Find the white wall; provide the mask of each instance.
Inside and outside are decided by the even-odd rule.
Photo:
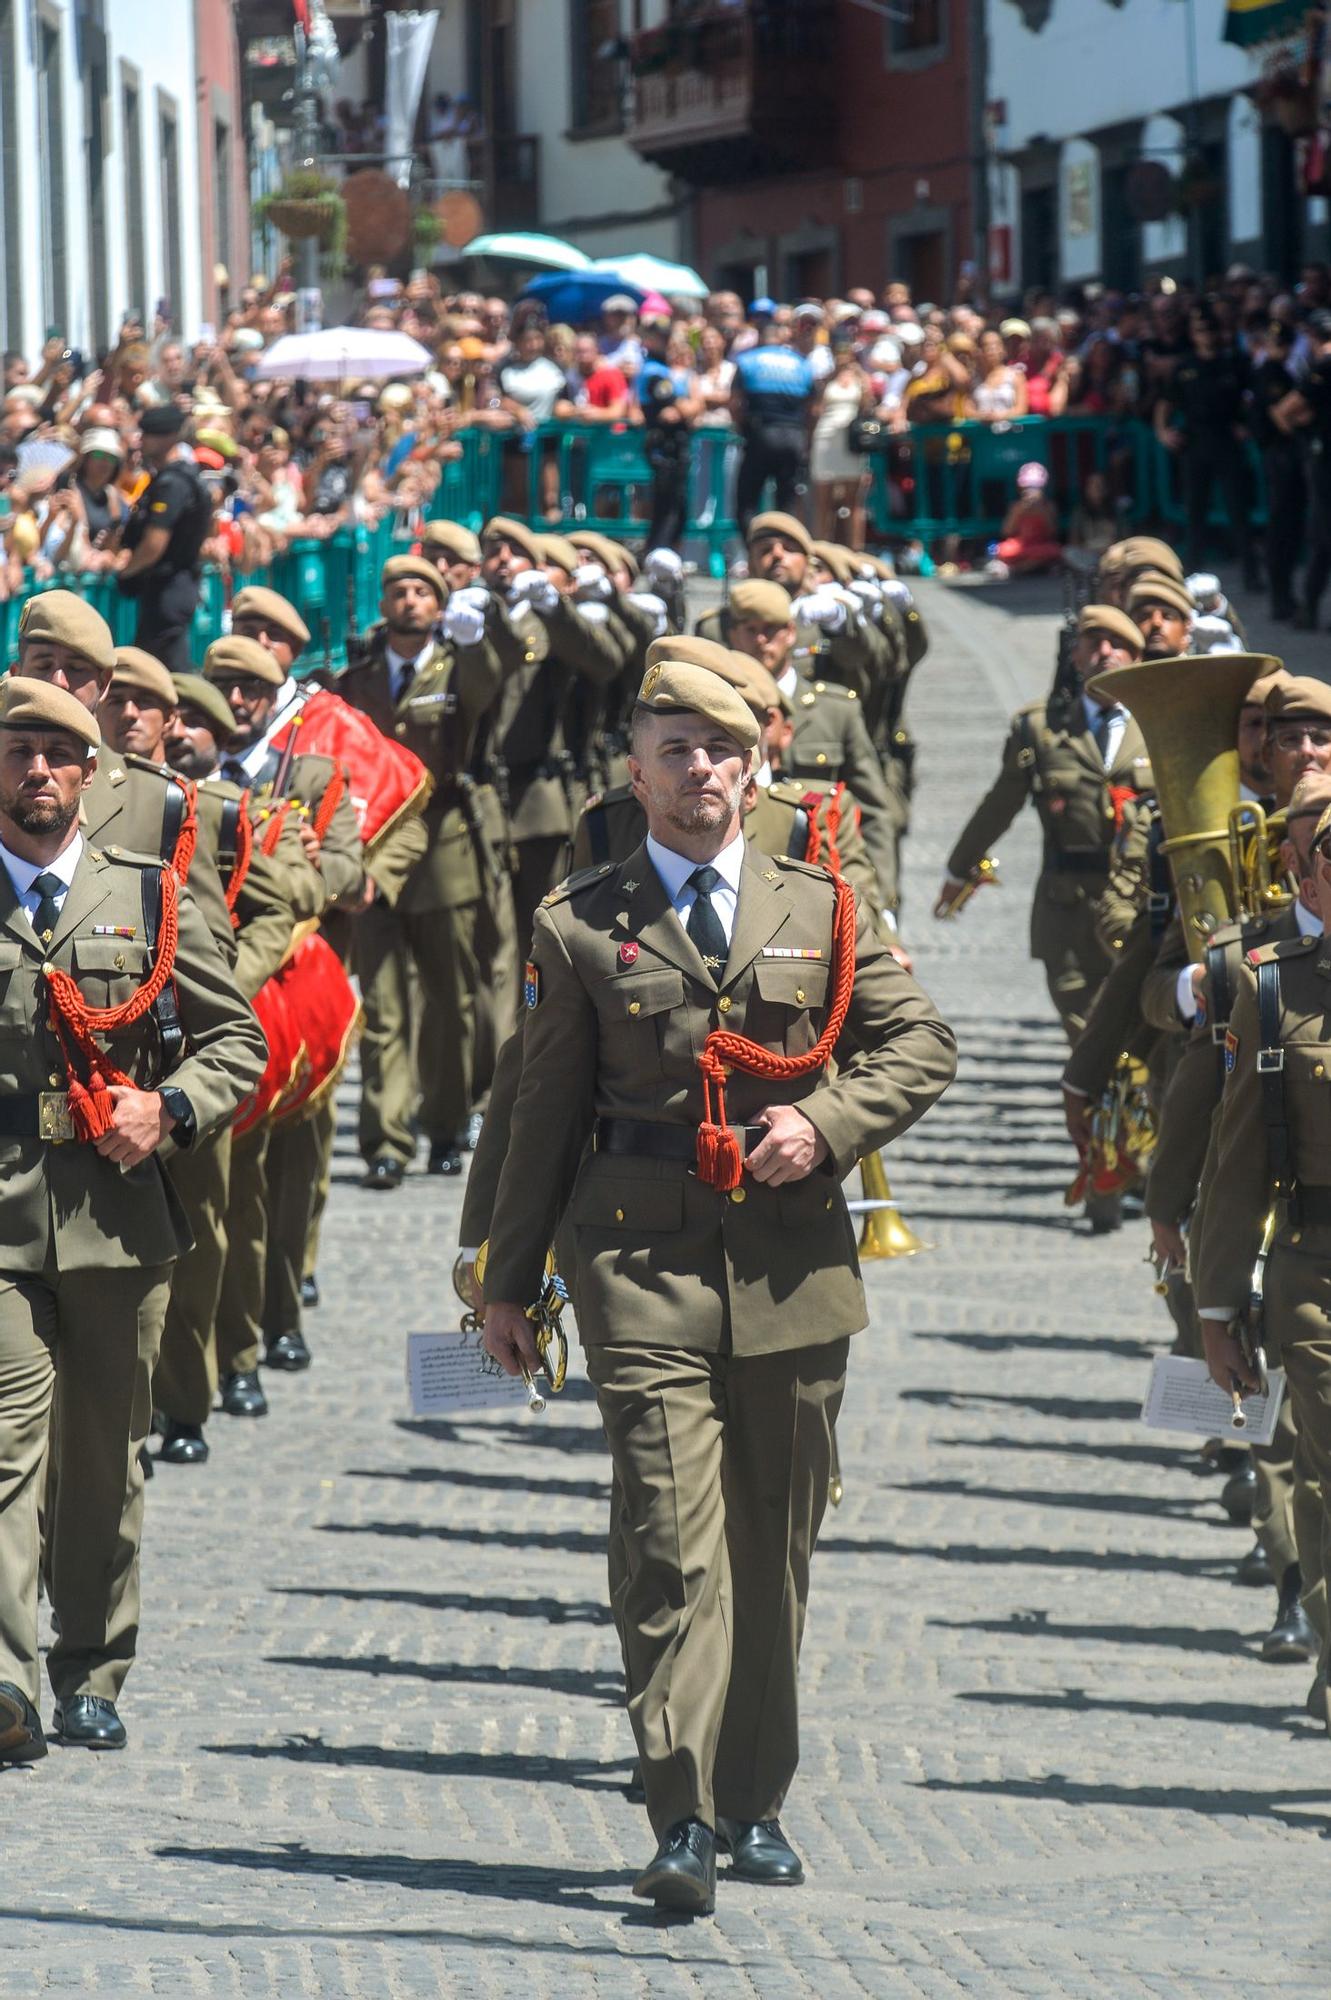
[[[200,314],[200,261],[196,83],[192,0],[166,0],[154,7],[139,0],[107,0],[105,15],[108,48],[105,163],[109,321],[112,339],[124,310],[134,304],[150,313],[166,289],[166,259],[160,200],[158,91],[172,100],[177,123],[181,296],[172,302],[177,324],[188,337],[197,327]],[[86,100],[70,0],[28,0],[14,9],[15,47],[0,56],[15,63],[16,157],[18,164],[18,250],[22,297],[21,323],[8,326],[8,342],[34,358],[40,351],[52,306],[45,292],[43,247],[52,226],[39,175],[37,48],[34,38],[42,20],[58,30],[62,65],[64,204],[68,257],[67,309],[62,330],[69,344],[90,350],[94,344],[90,238],[84,144]],[[141,109],[145,298],[131,299],[121,115],[121,62],[137,70]]]

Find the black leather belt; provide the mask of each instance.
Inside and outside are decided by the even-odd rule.
[[[695,1130],[685,1126],[645,1121],[610,1118],[599,1118],[594,1131],[595,1151],[615,1156],[637,1155],[693,1163],[696,1159],[697,1135]],[[760,1126],[732,1127],[746,1157],[767,1135],[767,1128]]]
[[[1107,857],[1100,853],[1070,853],[1047,853],[1044,862],[1044,872],[1105,876],[1109,874],[1109,863]]]
[[[1316,1225],[1331,1224],[1331,1186],[1308,1186],[1300,1183],[1297,1193],[1296,1207],[1300,1223]]]

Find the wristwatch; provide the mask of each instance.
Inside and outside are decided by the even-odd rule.
[[[184,1091],[177,1087],[169,1086],[158,1091],[162,1104],[175,1123],[171,1136],[177,1145],[188,1148],[196,1133],[196,1121],[191,1103]]]

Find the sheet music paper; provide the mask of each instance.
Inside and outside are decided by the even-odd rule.
[[[1149,1427],[1229,1440],[1240,1444],[1265,1445],[1272,1441],[1283,1395],[1285,1374],[1276,1368],[1269,1371],[1269,1395],[1247,1395],[1241,1405],[1248,1424],[1236,1430],[1233,1423],[1234,1410],[1230,1396],[1213,1382],[1204,1361],[1162,1354],[1154,1362],[1140,1420]]]
[[[503,1406],[526,1412],[528,1399],[522,1377],[508,1377],[483,1349],[481,1331],[464,1332],[459,1329],[434,1332],[412,1332],[407,1335],[407,1376],[413,1414],[422,1416]]]

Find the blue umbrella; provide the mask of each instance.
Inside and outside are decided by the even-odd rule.
[[[526,286],[520,298],[538,300],[552,321],[577,325],[589,322],[597,318],[606,300],[615,295],[629,296],[638,304],[644,296],[642,289],[612,275],[600,272],[584,271],[550,274],[534,280]]]

